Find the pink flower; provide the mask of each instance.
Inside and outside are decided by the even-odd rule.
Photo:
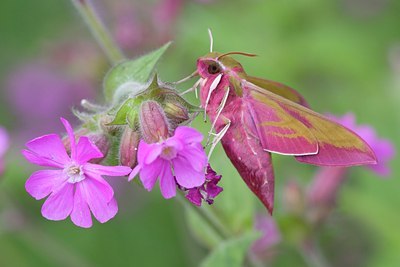
[[[6,130],[4,128],[0,127],[0,174],[1,176],[4,171],[4,163],[3,158],[9,146],[9,137]]]
[[[211,167],[208,163],[205,179],[206,179],[203,185],[189,189],[187,189],[188,191],[186,198],[195,205],[201,206],[202,200],[206,201],[210,205],[214,203],[214,198],[222,192],[224,188],[217,186],[222,176],[217,174]]]
[[[56,168],[51,170],[40,170],[33,173],[26,182],[25,187],[28,193],[36,199],[41,199],[49,196],[42,206],[42,215],[49,220],[63,220],[70,216],[73,223],[81,227],[88,228],[92,226],[91,212],[99,222],[103,223],[114,217],[118,209],[113,190],[111,186],[102,178],[103,175],[112,176],[121,176],[126,175],[132,170],[128,167],[120,166],[105,166],[89,163],[90,160],[103,157],[103,155],[97,147],[85,136],[80,137],[78,143],[76,143],[74,134],[71,126],[67,120],[61,118],[70,140],[70,145],[71,153],[68,155],[60,137],[55,134],[46,135],[33,139],[26,144],[28,150],[23,150],[23,154],[28,161],[37,165]]]
[[[205,181],[205,168],[207,165],[207,157],[201,145],[203,137],[201,133],[191,127],[181,126],[175,130],[175,135],[157,143],[148,144],[141,139],[138,149],[138,164],[129,176],[129,180],[133,179],[140,171],[140,179],[145,187],[148,191],[152,190],[157,179],[160,178],[159,182],[162,195],[167,199],[176,196],[176,184],[185,188],[192,188],[203,185]]]
[[[394,145],[389,140],[385,139],[380,139],[377,135],[374,128],[368,125],[357,125],[355,119],[355,115],[351,113],[348,113],[341,117],[336,117],[332,115],[328,116],[335,121],[352,130],[356,133],[369,144],[372,149],[375,153],[378,160],[378,164],[374,165],[367,166],[379,175],[384,176],[388,176],[392,170],[387,166],[390,160],[394,157],[395,153]]]
[[[276,223],[272,217],[268,215],[257,214],[255,218],[255,223],[254,228],[262,233],[261,237],[252,244],[251,250],[258,256],[262,258],[268,257],[268,254],[270,254],[270,249],[281,241],[281,236],[280,231]]]

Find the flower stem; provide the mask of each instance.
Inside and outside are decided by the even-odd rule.
[[[122,52],[117,45],[108,32],[98,16],[95,11],[89,0],[71,0],[74,5],[81,15],[94,36],[97,41],[107,56],[109,60],[113,65],[121,61],[125,58]]]
[[[200,217],[219,235],[221,239],[227,239],[233,235],[230,232],[215,215],[215,214],[205,207],[196,207],[190,203],[188,201],[182,194],[178,193],[176,197],[179,202],[186,208],[189,210],[193,211],[195,213]]]

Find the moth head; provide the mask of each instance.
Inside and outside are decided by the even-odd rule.
[[[206,78],[223,73],[234,72],[240,76],[245,73],[242,66],[239,61],[238,61],[229,55],[236,54],[247,56],[256,56],[253,54],[238,52],[231,52],[223,54],[218,52],[211,52],[198,59],[197,66],[199,73],[202,78]]]

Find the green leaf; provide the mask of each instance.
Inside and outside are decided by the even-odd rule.
[[[208,255],[203,261],[200,266],[203,267],[216,267],[214,266],[223,267],[239,267],[243,266],[243,262],[250,246],[259,236],[259,233],[253,232],[247,232],[240,236],[225,241],[219,244],[220,245]]]
[[[151,76],[154,71],[156,65],[160,59],[171,43],[169,42],[157,50],[140,57],[136,59],[123,62],[117,65],[110,70],[105,77],[104,82],[104,89],[105,99],[108,101],[114,100],[115,101],[119,100],[120,96],[131,91],[141,91],[140,85],[146,84],[149,80]]]

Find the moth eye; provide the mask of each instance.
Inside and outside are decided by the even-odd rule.
[[[208,67],[208,73],[211,74],[216,74],[220,72],[221,70],[219,65],[215,63],[211,63]]]

